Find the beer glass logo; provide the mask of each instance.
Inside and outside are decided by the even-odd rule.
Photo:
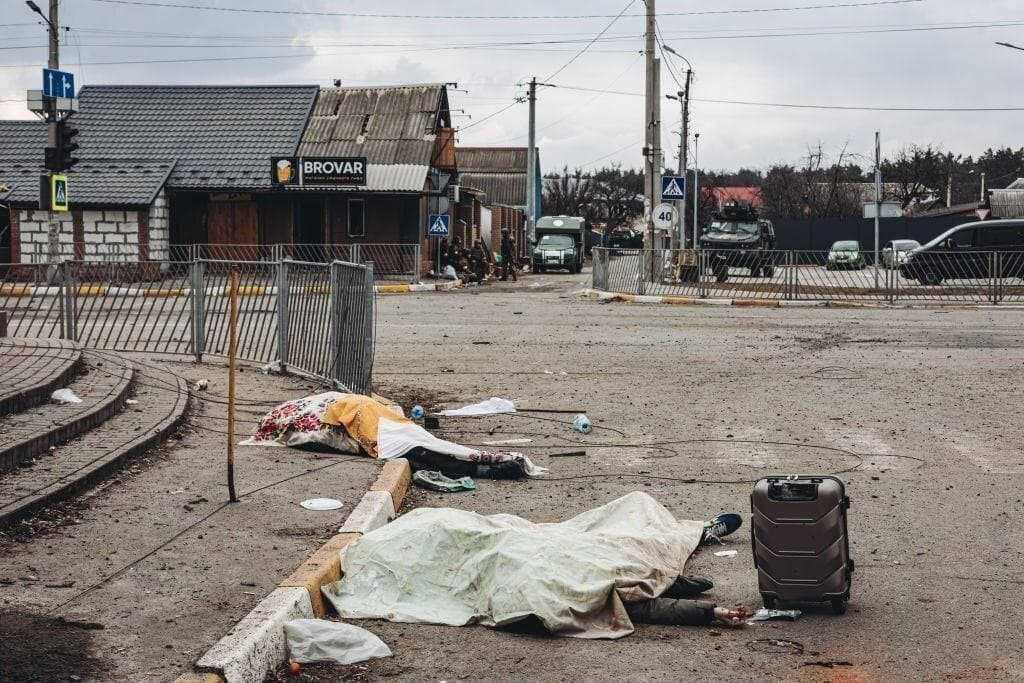
[[[276,173],[277,183],[286,184],[292,180],[294,171],[292,161],[288,159],[281,159],[276,162]]]

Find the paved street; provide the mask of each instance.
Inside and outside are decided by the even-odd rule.
[[[553,274],[448,295],[381,298],[376,378],[383,387],[402,394],[460,402],[501,395],[524,406],[585,409],[600,429],[578,440],[590,444],[587,458],[546,458],[545,452],[573,450],[577,435],[566,425],[515,417],[444,422],[448,435],[470,442],[518,437],[535,439],[524,450],[551,469],[551,481],[481,483],[476,493],[456,495],[413,493],[412,505],[461,507],[486,514],[508,512],[539,521],[560,520],[635,490],[646,491],[683,518],[703,518],[727,509],[744,513],[745,527],[726,544],[740,553],[732,559],[699,553],[691,569],[714,579],[716,601],[760,606],[749,548],[749,483],[683,483],[691,478],[713,482],[752,480],[771,473],[842,473],[854,502],[851,515],[852,553],[857,563],[851,611],[843,617],[811,612],[795,623],[751,627],[738,631],[644,626],[623,641],[585,641],[503,633],[477,627],[459,629],[371,622],[365,625],[390,643],[397,657],[369,664],[374,675],[424,679],[586,678],[751,680],[772,677],[801,680],[1020,679],[1024,650],[1016,633],[1024,542],[1020,486],[1024,477],[1020,386],[1024,369],[1024,315],[1018,311],[716,309],[595,303],[574,297],[588,277]],[[764,639],[783,639],[800,645],[774,645]],[[818,663],[850,662],[826,669]]]

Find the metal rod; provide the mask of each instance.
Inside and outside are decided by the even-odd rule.
[[[230,288],[230,312],[229,335],[228,368],[228,382],[227,429],[228,434],[227,449],[227,476],[230,501],[233,503],[238,502],[235,486],[234,465],[235,407],[235,382],[237,343],[238,302],[239,276],[237,270],[232,269],[229,276]]]

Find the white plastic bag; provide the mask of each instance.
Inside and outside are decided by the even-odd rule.
[[[456,271],[454,267],[449,265],[444,268],[442,276],[446,279],[453,280],[457,280],[458,276]]]
[[[321,662],[333,662],[344,665],[352,664],[375,658],[391,657],[392,653],[388,646],[375,635],[364,629],[352,625],[317,619],[298,619],[284,623],[284,630],[291,659],[302,664]]]
[[[82,400],[70,389],[65,388],[54,391],[50,398],[54,401],[61,404],[77,404],[82,403]]]
[[[494,397],[493,398],[474,404],[465,406],[461,408],[443,411],[438,414],[443,416],[462,417],[480,416],[512,413],[516,413],[515,402],[505,399]]]

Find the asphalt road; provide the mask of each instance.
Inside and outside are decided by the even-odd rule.
[[[750,480],[777,473],[842,473],[853,499],[850,533],[857,566],[851,609],[843,618],[815,610],[794,623],[753,626],[738,631],[644,626],[623,641],[582,641],[498,632],[479,627],[457,628],[363,622],[392,646],[396,658],[369,664],[368,674],[418,679],[764,680],[1021,679],[1024,675],[1024,646],[1018,635],[1024,551],[1024,466],[1021,383],[1024,378],[1024,311],[766,309],[698,308],[596,303],[572,295],[587,285],[587,276],[547,275],[449,294],[381,298],[376,373],[379,385],[397,394],[462,402],[502,395],[526,407],[585,408],[596,425],[623,431],[626,436],[602,430],[578,440],[591,444],[586,458],[548,458],[545,453],[573,448],[577,436],[568,425],[517,418],[447,421],[448,434],[465,442],[521,437],[535,440],[522,448],[557,477],[600,475],[571,481],[481,482],[473,494],[413,493],[411,505],[459,507],[485,513],[513,513],[537,521],[558,521],[635,490],[647,491],[681,517],[703,519],[722,511],[738,511],[749,521],[750,484],[682,483],[656,477],[715,481]],[[715,580],[714,600],[760,607],[746,524],[726,545],[740,554],[730,559],[699,552],[691,569]],[[641,445],[652,441],[679,441],[671,454]]]

